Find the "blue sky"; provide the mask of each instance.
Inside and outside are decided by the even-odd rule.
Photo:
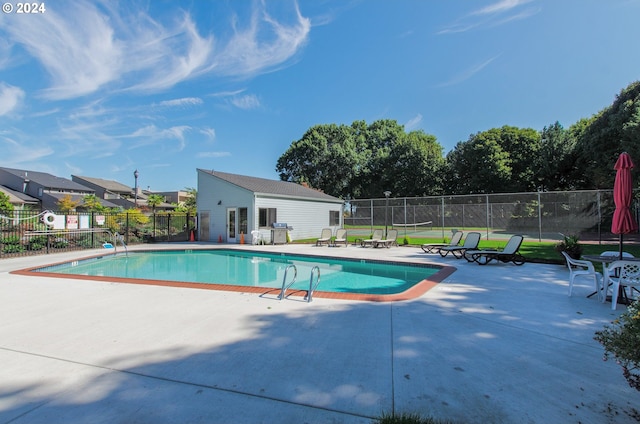
[[[436,136],[445,154],[474,133],[505,125],[540,129],[557,121],[566,127],[609,106],[621,89],[640,78],[640,24],[640,0],[311,0],[71,1],[46,1],[44,14],[0,14],[0,166],[41,171],[68,178],[78,175],[110,179],[134,186],[133,170],[139,170],[139,186],[159,191],[196,187],[196,167],[278,180],[274,165],[281,154],[311,126],[319,124],[350,124],[356,120],[395,119],[409,131],[419,129]]]

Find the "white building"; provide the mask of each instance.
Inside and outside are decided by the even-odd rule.
[[[199,241],[220,241],[238,244],[243,236],[247,244],[252,242],[251,234],[252,230],[260,230],[263,239],[269,244],[271,240],[273,223],[285,223],[289,228],[289,237],[292,241],[319,237],[323,228],[330,227],[334,230],[343,226],[343,206],[344,202],[340,199],[295,183],[252,177],[209,170],[198,169],[197,195],[198,225]]]

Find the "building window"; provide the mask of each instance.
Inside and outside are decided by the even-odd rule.
[[[248,209],[246,208],[238,208],[239,220],[239,229],[242,234],[248,234]]]
[[[276,208],[259,208],[259,227],[271,227],[272,223],[277,222]]]
[[[340,225],[340,211],[330,211],[329,221],[329,225],[332,226],[336,226]]]

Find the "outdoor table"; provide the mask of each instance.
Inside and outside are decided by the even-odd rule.
[[[603,277],[607,271],[608,264],[612,263],[619,260],[631,261],[640,262],[640,258],[624,257],[621,260],[619,255],[582,255],[582,259],[594,262],[602,263],[603,273]],[[626,295],[626,292],[621,285],[621,290],[619,290],[618,297],[618,303],[627,304],[627,306],[630,302]],[[594,292],[586,297],[591,297],[598,292]]]

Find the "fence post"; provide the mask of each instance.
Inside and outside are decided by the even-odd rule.
[[[442,196],[441,199],[441,211],[442,221],[441,225],[442,233],[442,237],[444,240],[444,236],[445,230],[444,232],[445,222],[445,203],[444,196]]]
[[[170,226],[171,215],[169,212],[167,215],[167,241],[169,242],[171,241]]]
[[[541,203],[541,193],[539,190],[537,194],[538,200],[538,214],[539,234],[539,240],[541,243],[542,233],[542,222]]]
[[[597,198],[598,216],[598,239],[600,245],[601,243],[601,223],[602,219],[601,208],[601,203],[600,190],[598,190],[596,194],[597,194]]]
[[[486,205],[486,216],[487,236],[487,240],[489,240],[489,235],[490,221],[490,217],[489,212],[490,214],[489,205],[489,195],[487,194],[485,195]]]
[[[125,236],[126,244],[129,245],[129,212],[126,212],[125,227]]]

